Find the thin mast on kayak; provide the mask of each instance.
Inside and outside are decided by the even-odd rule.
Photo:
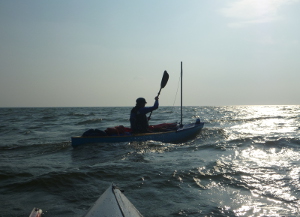
[[[180,126],[181,128],[183,126],[182,122],[183,123],[182,118],[183,114],[182,116],[182,107],[183,103],[182,96],[182,77],[183,73],[182,66],[182,60],[181,63],[181,117]]]

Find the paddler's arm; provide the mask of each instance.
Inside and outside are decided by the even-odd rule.
[[[155,98],[155,102],[153,106],[151,107],[146,107],[139,109],[139,112],[142,114],[146,114],[152,111],[157,109],[159,107],[159,103],[158,99],[160,98],[156,97]]]

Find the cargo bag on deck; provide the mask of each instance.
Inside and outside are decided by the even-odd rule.
[[[86,137],[97,136],[107,136],[107,134],[103,131],[96,129],[91,129],[87,130],[87,131],[83,133],[82,137]]]
[[[112,136],[127,135],[129,135],[131,131],[131,129],[123,126],[124,125],[119,125],[121,126],[111,127],[106,129],[105,131],[107,135]]]
[[[176,130],[177,128],[177,123],[164,123],[162,124],[154,125],[150,125],[149,128],[150,131],[155,132],[163,132],[167,131]]]

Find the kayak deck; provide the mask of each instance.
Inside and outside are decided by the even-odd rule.
[[[83,216],[85,217],[113,217],[111,216],[118,217],[143,217],[142,215],[119,189],[113,184],[111,184],[108,188],[99,198],[95,203],[88,211],[86,215]]]

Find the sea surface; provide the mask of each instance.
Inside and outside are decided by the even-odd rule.
[[[98,129],[102,130],[119,125],[129,126],[129,107],[39,108],[0,108],[0,217],[28,216],[34,207],[42,208],[44,216],[57,216],[72,217],[83,216],[89,208],[108,187],[112,182],[119,186],[127,197],[145,217],[176,216],[300,216],[300,106],[224,106],[222,107],[183,107],[183,123],[193,123],[198,115],[205,124],[203,130],[195,139],[179,144],[164,143],[151,141],[109,144],[92,144],[72,149],[70,140],[71,136],[77,136],[89,129]],[[180,107],[161,107],[152,114],[151,124],[169,123],[180,121]]]

